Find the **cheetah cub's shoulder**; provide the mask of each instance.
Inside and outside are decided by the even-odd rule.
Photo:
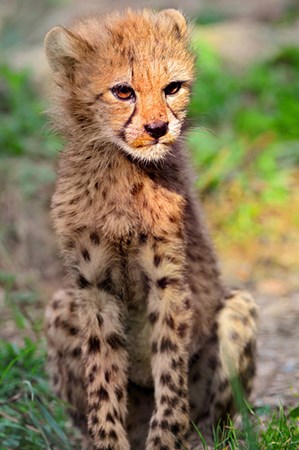
[[[248,294],[232,293],[227,300],[210,240],[202,220],[200,208],[192,190],[192,180],[186,159],[186,151],[179,142],[194,77],[194,58],[189,46],[189,30],[183,15],[176,10],[128,12],[94,17],[75,22],[69,28],[55,27],[45,36],[45,50],[56,86],[53,125],[65,136],[66,144],[60,159],[57,181],[52,203],[52,216],[62,255],[73,281],[73,289],[57,293],[47,309],[46,321],[49,350],[49,369],[55,392],[72,405],[71,413],[90,441],[90,446],[99,450],[158,449],[191,448],[190,419],[203,425],[208,432],[216,422],[234,411],[229,380],[230,373],[240,373],[245,390],[249,392],[253,373],[255,337],[255,306]],[[228,352],[232,363],[230,368],[224,357]],[[143,427],[150,422],[147,438]],[[235,305],[239,305],[235,315],[230,314]]]

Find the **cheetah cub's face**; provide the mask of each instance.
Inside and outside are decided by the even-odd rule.
[[[194,59],[189,47],[189,34],[184,17],[176,10],[167,10],[157,13],[146,11],[136,12],[129,11],[122,15],[116,13],[108,18],[94,17],[74,24],[70,29],[55,27],[47,34],[45,42],[46,52],[56,83],[60,86],[63,99],[64,116],[62,120],[66,120],[65,111],[69,122],[69,131],[76,126],[76,134],[80,129],[85,139],[100,144],[113,143],[135,158],[143,160],[156,160],[163,157],[170,149],[171,144],[178,138],[186,112],[194,70]]]

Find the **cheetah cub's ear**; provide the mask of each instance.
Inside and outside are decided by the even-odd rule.
[[[78,36],[73,34],[72,32],[65,28],[60,26],[56,26],[47,33],[44,41],[45,51],[50,67],[53,72],[53,74],[58,76],[58,78],[65,78],[71,79],[73,75],[76,65],[88,47],[88,43]]]
[[[161,17],[163,17],[167,20],[171,20],[173,24],[174,28],[178,35],[178,37],[183,37],[186,33],[187,29],[187,25],[185,17],[177,10],[173,9],[167,9],[163,10],[159,13]]]

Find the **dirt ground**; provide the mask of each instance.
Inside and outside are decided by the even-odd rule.
[[[257,406],[266,405],[296,405],[299,401],[299,281],[296,273],[272,273],[270,269],[265,268],[263,277],[255,279],[246,279],[245,283],[256,297],[260,310],[260,321],[258,343],[258,368],[253,397],[253,404]],[[267,21],[279,16],[282,9],[289,2],[278,0],[243,2],[235,0],[214,0],[208,4],[230,14],[231,26],[225,25],[226,37],[238,36],[238,29],[247,43],[247,57],[244,53],[240,60],[237,49],[228,51],[226,46],[221,44],[219,37],[220,30],[224,31],[224,25],[216,31],[216,25],[210,28],[210,37],[213,42],[219,41],[219,48],[229,60],[239,60],[239,65],[260,55],[256,36],[252,38],[252,29],[256,31],[267,47],[265,51],[272,47],[271,38],[272,28],[267,25]],[[28,211],[24,205],[24,215],[28,220],[18,224],[22,238],[21,255],[18,255],[22,267],[26,266],[29,258],[34,275],[43,288],[42,303],[61,282],[61,266],[56,264],[55,247],[47,218],[38,217],[38,213]],[[30,64],[35,71],[35,75],[41,84],[48,69],[44,62],[41,41],[45,31],[51,26],[58,23],[65,23],[70,17],[96,8],[102,11],[119,8],[120,3],[123,8],[127,3],[116,0],[86,1],[73,0],[63,3],[58,7],[40,13],[41,19],[34,30],[30,30],[30,20],[24,27],[27,33],[23,48],[15,48],[11,60],[17,66]],[[198,13],[206,7],[207,1],[199,1],[185,0],[183,7],[180,1],[151,1],[151,6],[161,7],[168,6],[183,8],[189,14]],[[225,265],[225,277],[235,284],[244,284],[244,280],[236,274],[233,278],[230,269],[240,264],[238,260]],[[276,42],[284,39],[291,42],[296,39],[299,44],[299,23],[292,29],[277,37]],[[14,330],[9,319],[1,332],[2,337],[9,339],[13,337]],[[3,1],[2,14],[10,15],[14,2]],[[51,182],[44,194],[44,212],[52,187]],[[130,6],[149,6],[148,1],[130,1]],[[43,235],[36,237],[34,230],[38,224],[44,228]],[[45,256],[41,262],[36,256],[40,251],[42,245]],[[9,222],[19,219],[15,217],[2,217]],[[0,207],[5,210],[5,203],[0,203]],[[14,197],[13,202],[20,201]],[[33,210],[28,203],[29,211]],[[30,231],[30,224],[34,229]]]

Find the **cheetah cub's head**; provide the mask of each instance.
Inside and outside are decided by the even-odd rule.
[[[92,17],[75,23],[69,28],[55,27],[48,32],[45,39],[45,48],[54,79],[59,88],[57,117],[58,127],[69,136],[73,134],[75,138],[81,138],[86,142],[95,143],[100,145],[112,143],[135,158],[147,161],[163,158],[170,149],[172,144],[179,136],[186,113],[194,71],[194,58],[189,48],[189,32],[184,18],[177,10],[165,10],[161,12],[152,12],[147,10],[136,12],[129,10],[122,15],[115,13],[106,17]]]

